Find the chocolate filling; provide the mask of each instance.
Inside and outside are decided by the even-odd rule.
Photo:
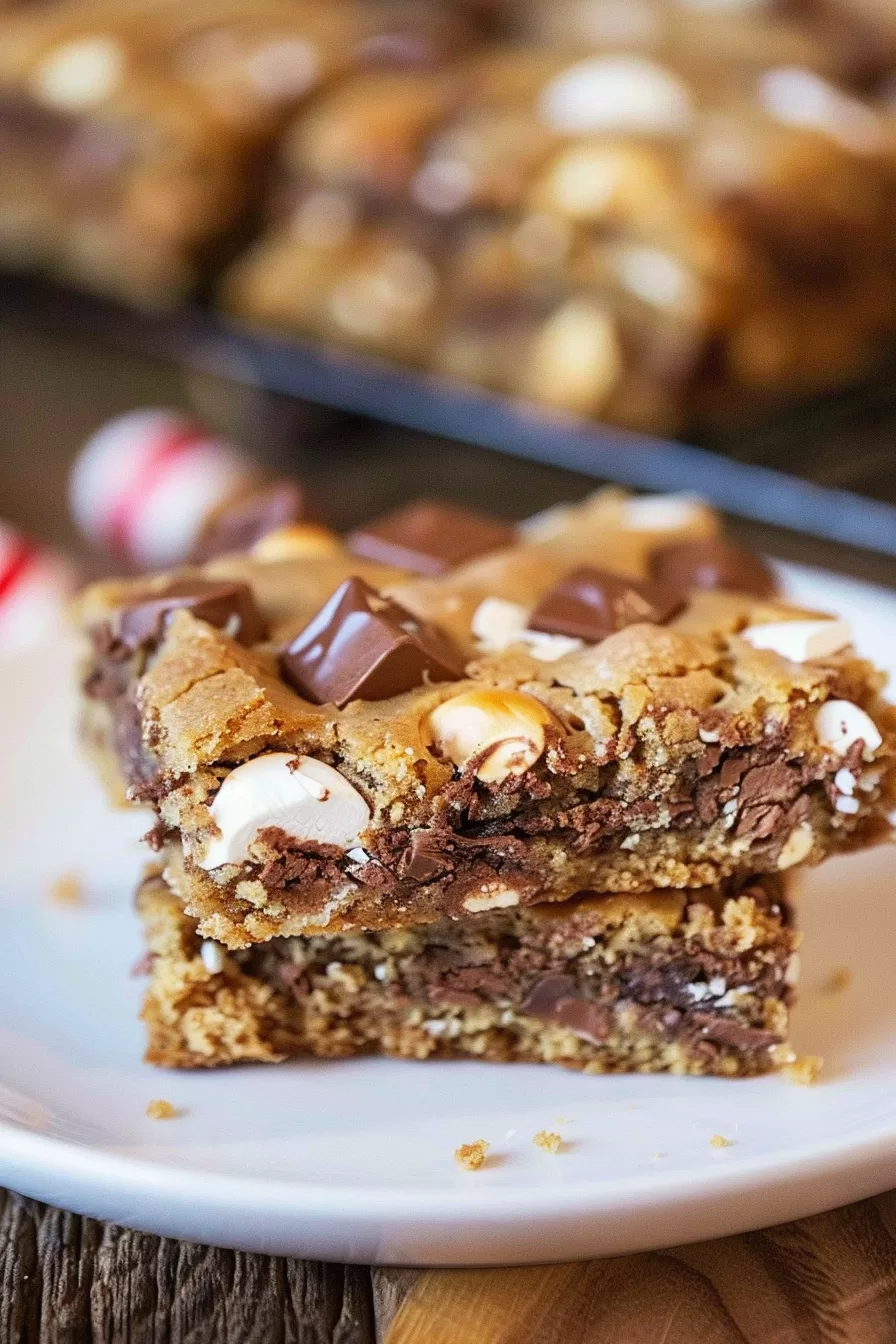
[[[767,998],[788,1002],[792,994],[782,985],[789,940],[757,953],[728,954],[680,937],[649,939],[620,951],[611,963],[584,946],[601,941],[601,932],[579,944],[571,921],[558,939],[540,922],[515,921],[512,915],[505,920],[491,917],[486,938],[463,939],[449,926],[430,926],[415,950],[390,957],[389,984],[375,990],[384,997],[384,1011],[405,1009],[417,1005],[433,1010],[474,1008],[486,1004],[509,1005],[515,1013],[566,1029],[596,1046],[609,1039],[621,1011],[636,1021],[640,1029],[682,1045],[689,1054],[710,1062],[723,1053],[754,1054],[766,1052],[783,1038],[766,1027],[762,1014]],[[357,944],[327,938],[313,962],[299,967],[290,958],[290,938],[235,954],[247,970],[303,999],[332,960],[358,964],[373,981],[378,957],[358,957]],[[762,908],[773,908],[774,883],[768,892],[758,885],[747,889]],[[739,991],[738,1002],[721,1004],[730,988]]]

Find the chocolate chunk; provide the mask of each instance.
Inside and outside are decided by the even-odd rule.
[[[673,542],[654,551],[650,560],[651,575],[656,581],[684,590],[729,590],[747,593],[763,598],[772,598],[778,590],[774,572],[758,554],[719,539]]]
[[[516,539],[514,529],[509,525],[482,515],[434,501],[420,500],[375,521],[349,534],[346,545],[353,553],[368,559],[428,576],[440,574],[463,562],[491,551],[512,545]]]
[[[768,1030],[740,1023],[729,1017],[702,1011],[692,1011],[687,1016],[688,1027],[697,1028],[701,1036],[713,1042],[740,1051],[750,1049],[766,1049],[780,1042],[781,1036]]]
[[[662,624],[676,614],[686,603],[682,592],[657,583],[630,579],[586,566],[569,573],[542,597],[529,620],[529,626],[538,631],[580,638],[590,643],[596,643],[629,625],[639,622]]]
[[[332,703],[341,708],[354,699],[381,700],[404,692],[426,683],[460,679],[464,671],[462,655],[437,628],[423,623],[398,604],[380,595],[362,580],[354,576],[343,583],[280,656],[281,676],[307,699],[319,704]]]
[[[142,646],[158,643],[173,612],[178,609],[188,610],[196,617],[224,630],[232,638],[247,646],[255,645],[266,637],[267,631],[264,619],[255,603],[251,588],[246,583],[187,578],[173,581],[153,597],[121,611],[117,616],[115,634],[127,649],[134,651]]]
[[[769,803],[790,802],[800,793],[801,779],[799,769],[788,766],[782,759],[767,765],[757,766],[750,768],[743,777],[740,787],[739,801],[742,806],[758,803]]]
[[[562,974],[550,974],[536,982],[521,1004],[521,1011],[545,1021],[555,1023],[568,1029],[578,1036],[597,1044],[606,1039],[611,1027],[611,1015],[607,1009],[576,993],[576,984],[572,977]]]
[[[190,558],[193,563],[202,563],[218,555],[247,550],[264,536],[278,528],[306,517],[306,501],[304,492],[298,484],[290,482],[280,482],[240,495],[214,514],[204,527],[193,548]]]
[[[402,861],[402,876],[408,880],[423,883],[433,879],[451,865],[451,861],[446,852],[445,841],[432,831],[422,830],[413,834]]]

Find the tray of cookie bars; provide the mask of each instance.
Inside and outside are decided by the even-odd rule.
[[[330,405],[651,488],[698,488],[721,507],[893,552],[894,511],[681,444],[672,436],[732,420],[760,420],[784,404],[853,381],[879,365],[896,317],[892,245],[896,184],[893,116],[886,91],[896,45],[886,10],[855,13],[848,0],[744,13],[652,0],[636,7],[602,4],[586,32],[580,6],[509,3],[490,9],[407,0],[208,1],[185,12],[169,0],[147,0],[124,11],[99,0],[53,0],[37,8],[13,5],[0,18],[0,241],[5,307]]]

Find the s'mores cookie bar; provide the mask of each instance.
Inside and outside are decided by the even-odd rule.
[[[349,538],[351,568],[315,610],[302,566],[292,571],[293,614],[282,606],[262,636],[264,573],[236,559],[241,579],[223,594],[204,587],[229,573],[222,560],[170,590],[164,577],[153,587],[88,592],[81,609],[96,651],[84,688],[118,727],[109,735],[132,798],[153,804],[168,879],[203,934],[236,948],[278,936],[400,926],[567,899],[581,891],[640,892],[742,882],[870,842],[887,832],[893,790],[894,712],[880,697],[884,677],[854,652],[847,623],[790,606],[774,597],[774,577],[762,560],[723,543],[711,512],[690,500],[672,497],[635,500],[613,491],[536,520],[515,544],[495,549],[496,532],[483,524],[481,554],[439,574],[378,581],[361,566],[391,559],[419,572],[446,544],[452,518],[431,505],[376,523]],[[103,698],[108,666],[120,668],[116,692]],[[464,547],[476,551],[474,527]]]
[[[235,952],[202,938],[181,902],[159,875],[145,880],[136,897],[149,955],[149,986],[144,1005],[148,1062],[173,1068],[212,1067],[245,1061],[276,1062],[295,1056],[343,1057],[374,1052],[415,1060],[464,1057],[499,1062],[551,1062],[593,1073],[631,1071],[734,1076],[765,1073],[794,1058],[787,1043],[788,1011],[797,975],[797,942],[780,878],[761,879],[739,890],[668,891],[609,896],[587,893],[560,905],[475,914],[466,919],[371,933],[275,938],[263,946]]]

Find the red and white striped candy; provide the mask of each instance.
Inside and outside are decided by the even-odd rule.
[[[7,524],[0,522],[0,654],[15,653],[36,643],[45,635],[63,629],[65,606],[74,588],[74,574],[61,559],[44,550]]]
[[[73,468],[70,481],[70,503],[76,523],[91,541],[134,562],[140,568],[162,568],[185,560],[210,513],[248,483],[255,474],[250,463],[239,450],[181,414],[165,410],[146,409],[129,413],[109,422],[87,441]]]

